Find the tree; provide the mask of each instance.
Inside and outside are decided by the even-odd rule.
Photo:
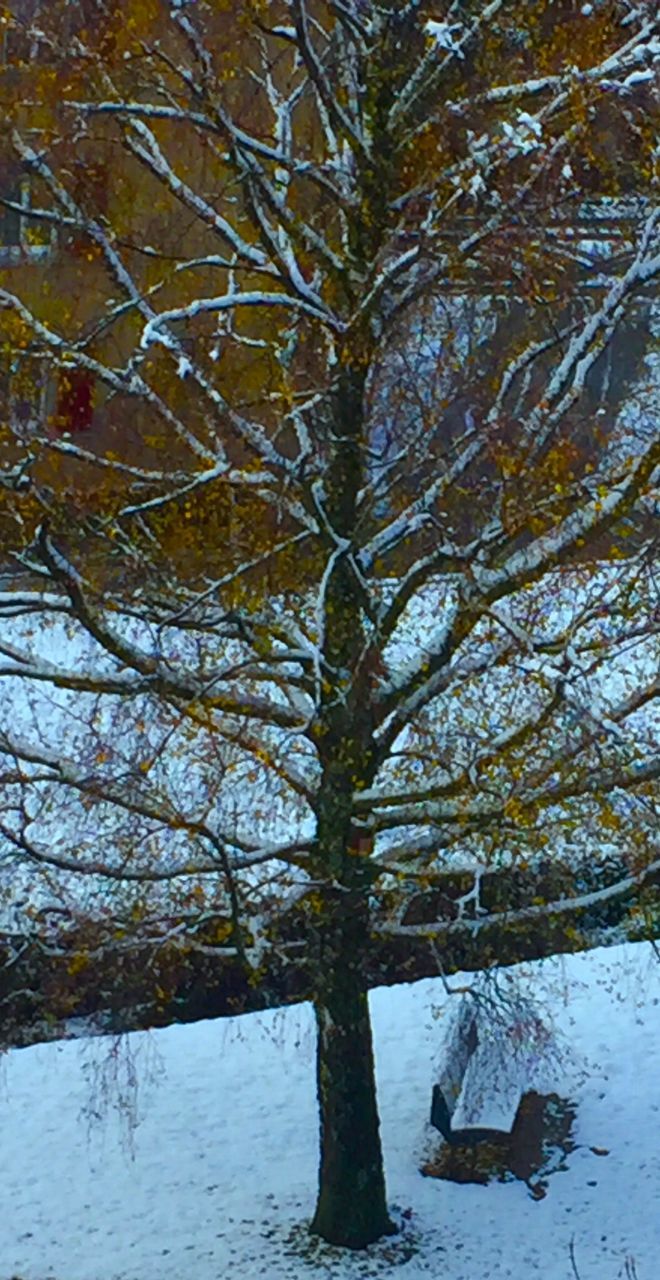
[[[518,925],[636,895],[656,877],[658,630],[652,515],[660,454],[651,293],[660,269],[656,134],[660,27],[653,4],[439,3],[354,0],[134,3],[126,9],[91,0],[73,18],[67,5],[13,9],[11,32],[30,31],[32,44],[5,74],[9,158],[21,168],[28,195],[7,194],[3,206],[38,236],[29,271],[13,270],[30,255],[28,234],[0,264],[6,387],[3,541],[12,580],[2,597],[5,706],[2,831],[11,868],[10,892],[46,930],[58,916],[103,922],[105,947],[119,956],[137,937],[239,957],[257,987],[267,949],[301,945],[276,929],[293,902],[304,919],[305,972],[317,1016],[321,1162],[314,1231],[334,1243],[360,1248],[389,1230],[366,989],[376,903],[381,934],[433,944],[482,927],[481,886],[533,870],[553,888],[520,908]],[[410,916],[415,894],[460,873],[471,887],[449,895],[449,923]],[[24,383],[42,412],[18,413]]]

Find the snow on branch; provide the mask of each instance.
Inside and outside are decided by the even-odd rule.
[[[166,329],[168,325],[183,320],[190,319],[201,314],[217,313],[242,307],[280,307],[306,313],[321,321],[337,332],[341,332],[342,326],[336,317],[326,310],[320,310],[302,299],[283,292],[270,293],[258,291],[239,291],[210,298],[198,298],[186,305],[165,311],[153,316],[144,327],[141,339],[141,347],[146,350],[152,343],[161,341],[167,345]]]
[[[301,728],[303,720],[292,685],[292,705],[243,690],[239,695],[221,691],[223,681],[233,682],[235,673],[233,665],[225,674],[221,669],[209,674],[176,669],[155,653],[144,650],[126,640],[88,601],[81,576],[52,540],[46,525],[42,525],[38,537],[39,553],[53,580],[63,587],[70,599],[72,613],[103,654],[115,660],[118,668],[110,674],[94,669],[82,672],[78,664],[69,668],[41,659],[37,662],[18,648],[3,644],[2,650],[11,660],[8,666],[0,666],[0,677],[16,677],[50,685],[59,689],[132,698],[148,694],[187,704],[197,704],[206,708],[291,729]],[[278,676],[272,671],[265,671],[261,678],[272,683]]]
[[[189,184],[177,176],[174,170],[165,158],[153,132],[141,119],[131,119],[131,127],[136,137],[125,135],[127,144],[134,155],[143,161],[147,167],[171,192],[179,200],[228,244],[240,260],[254,268],[270,269],[266,255],[262,249],[245,241],[230,221],[217,212],[205,199],[191,188]]]
[[[655,860],[634,875],[626,876],[611,884],[584,894],[577,894],[573,897],[565,897],[515,910],[477,914],[475,918],[455,920],[436,925],[428,924],[408,924],[384,922],[374,924],[374,931],[380,934],[407,937],[431,938],[436,934],[452,936],[464,932],[477,936],[480,932],[494,926],[498,929],[510,929],[538,920],[542,921],[559,916],[571,916],[636,893],[647,884],[656,884],[660,870],[660,860]]]
[[[654,76],[653,65],[647,66],[642,71],[633,69],[646,61],[652,64],[660,59],[660,42],[652,38],[658,30],[657,21],[645,21],[642,27],[619,48],[594,66],[581,69],[573,65],[567,73],[528,78],[519,82],[497,85],[483,92],[448,104],[449,109],[455,114],[462,114],[482,105],[511,102],[534,97],[547,93],[561,94],[577,85],[599,85],[609,89],[614,88],[624,92],[636,83],[643,83]]]
[[[586,376],[622,315],[622,303],[632,292],[656,277],[660,272],[660,255],[657,251],[657,235],[660,224],[660,209],[653,209],[646,220],[635,258],[626,272],[609,288],[602,303],[584,325],[571,339],[565,354],[553,372],[544,390],[542,405],[531,414],[523,427],[529,440],[538,448],[542,446],[552,428],[583,388]],[[554,412],[548,413],[548,409],[560,394],[572,374],[573,384],[569,397],[560,403]]]
[[[472,567],[477,588],[471,594],[475,600],[481,597],[491,603],[520,586],[538,579],[544,572],[554,568],[568,557],[570,553],[599,531],[605,529],[632,507],[660,464],[660,438],[656,437],[638,456],[630,459],[628,467],[621,479],[600,486],[598,495],[575,509],[552,530],[540,536],[527,546],[513,553],[498,570],[476,565]]]
[[[308,72],[310,80],[338,134],[346,139],[362,159],[368,160],[370,152],[369,143],[356,119],[349,117],[341,103],[333,85],[327,76],[315,49],[311,34],[306,0],[291,0],[291,7],[299,50]]]
[[[428,97],[440,81],[448,66],[456,59],[461,59],[469,45],[482,28],[494,18],[502,7],[503,0],[490,0],[471,24],[462,29],[458,24],[449,25],[445,22],[438,23],[431,20],[425,25],[430,39],[430,47],[405,89],[399,96],[391,110],[391,123],[397,128],[410,119],[420,97]]]

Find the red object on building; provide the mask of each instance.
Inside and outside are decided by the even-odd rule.
[[[71,369],[63,372],[60,378],[55,423],[57,430],[62,433],[76,433],[89,430],[92,424],[93,412],[93,377],[84,370]]]

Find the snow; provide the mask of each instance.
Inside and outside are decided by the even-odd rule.
[[[633,87],[637,84],[644,83],[655,80],[656,76],[656,72],[653,67],[649,67],[632,73],[621,83],[621,89],[628,89]]]
[[[442,49],[457,54],[460,58],[464,56],[460,46],[455,39],[455,33],[463,34],[464,29],[460,23],[452,24],[440,21],[428,20],[425,24],[425,30],[428,36]]]
[[[416,1250],[399,1273],[408,1280],[441,1275],[444,1280],[568,1280],[571,1243],[582,1280],[613,1280],[626,1274],[652,1280],[660,1243],[657,1063],[660,1050],[660,966],[649,944],[637,944],[523,967],[518,976],[524,990],[531,990],[556,1028],[565,1052],[548,1083],[577,1102],[576,1142],[566,1171],[550,1176],[546,1198],[536,1203],[522,1182],[465,1187],[420,1176],[418,1168],[437,1057],[451,999],[437,979],[371,993],[382,1126],[390,1201],[406,1214],[404,1234],[358,1255],[316,1246],[312,1258],[300,1249],[314,1200],[317,1160],[313,1017],[308,1006],[131,1035],[121,1045],[105,1037],[40,1045],[10,1052],[4,1058],[0,1103],[3,1158],[0,1176],[0,1280],[182,1280],[219,1280],[223,1277],[311,1280],[319,1276],[341,1280],[389,1273],[410,1247]],[[129,1118],[136,1107],[139,1122],[130,1135]]]

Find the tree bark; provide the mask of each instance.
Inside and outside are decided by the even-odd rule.
[[[311,951],[311,988],[317,1023],[317,1085],[320,1120],[319,1195],[311,1230],[330,1243],[358,1250],[394,1230],[388,1216],[377,1101],[366,967],[370,936],[368,890],[372,880],[363,830],[354,824],[353,801],[355,789],[372,782],[374,765],[372,728],[361,663],[366,641],[359,580],[350,554],[358,518],[358,495],[365,478],[364,380],[370,361],[371,335],[358,327],[340,356],[330,458],[324,482],[325,522],[327,526],[328,571],[323,602],[322,659],[323,678],[316,725],[316,737],[322,773],[316,808],[318,876],[323,885]]]
[[[378,1113],[372,1037],[364,961],[367,938],[367,916],[362,895],[337,890],[328,909],[329,918],[321,928],[315,1009],[317,1025],[317,1085],[320,1110],[320,1148],[319,1195],[311,1230],[332,1244],[358,1249],[395,1230],[388,1216]]]

